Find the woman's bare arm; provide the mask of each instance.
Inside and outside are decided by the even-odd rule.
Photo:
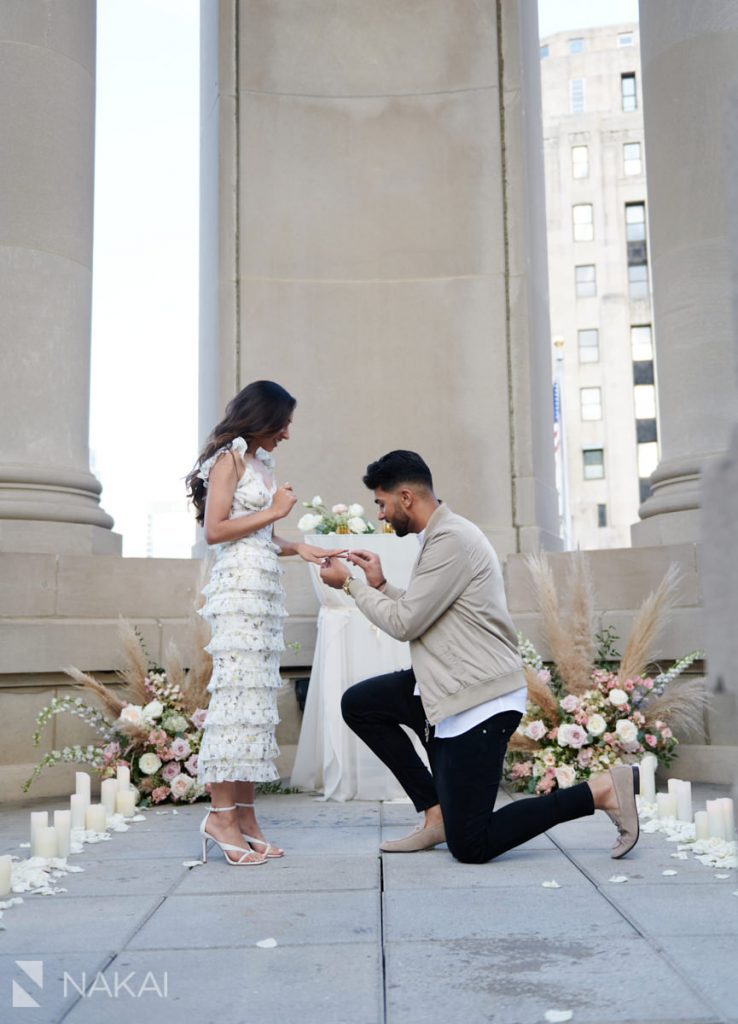
[[[297,500],[289,485],[281,486],[274,494],[271,507],[248,515],[229,518],[234,492],[244,468],[235,453],[227,452],[216,461],[209,474],[204,523],[204,533],[207,544],[216,544],[241,539],[287,516]]]

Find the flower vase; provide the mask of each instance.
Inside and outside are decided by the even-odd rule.
[[[342,524],[338,524],[336,527],[336,534],[344,535],[348,535],[350,531],[349,530],[348,525]]]

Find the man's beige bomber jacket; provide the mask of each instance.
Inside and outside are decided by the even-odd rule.
[[[362,613],[382,630],[398,640],[410,642],[412,663],[427,719],[432,724],[526,685],[514,627],[508,613],[501,568],[495,551],[479,528],[441,503],[429,519],[421,547],[406,592],[388,583],[382,593],[359,580],[350,583],[350,592]]]

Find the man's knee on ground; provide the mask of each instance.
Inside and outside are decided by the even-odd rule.
[[[450,852],[460,863],[481,864],[488,862],[495,855],[490,853],[486,845],[481,838],[477,839],[464,837],[458,838],[447,838],[447,844]]]

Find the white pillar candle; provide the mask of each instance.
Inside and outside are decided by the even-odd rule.
[[[61,858],[65,858],[70,854],[71,824],[71,810],[54,810],[54,826],[56,830],[57,842],[57,856]]]
[[[109,778],[102,781],[101,786],[101,802],[105,808],[107,815],[111,816],[116,813],[116,795],[118,791],[118,780],[113,778]]]
[[[725,839],[725,831],[723,813],[719,800],[706,801],[706,809],[708,817],[709,838]]]
[[[77,829],[84,829],[86,826],[86,816],[87,800],[83,794],[76,793],[71,795],[70,799],[71,821],[72,828]]]
[[[90,804],[86,810],[86,826],[87,830],[98,832],[104,832],[106,827],[106,812],[105,807],[101,804]]]
[[[36,838],[38,830],[44,827],[48,827],[49,822],[48,811],[30,812],[30,829],[31,851],[31,856],[38,856],[37,849],[37,842]]]
[[[117,766],[116,773],[116,777],[119,791],[123,791],[127,790],[130,783],[130,768],[126,766]]]
[[[675,778],[671,778],[667,780],[668,793],[676,798],[677,793],[680,785],[681,785],[681,780]]]
[[[677,811],[677,819],[683,822],[692,822],[692,806],[691,783],[688,781],[680,781],[676,791]]]
[[[86,805],[90,805],[91,789],[91,780],[89,774],[85,772],[76,772],[76,785],[75,792],[85,797]]]
[[[725,831],[725,836],[728,841],[732,841],[735,836],[735,829],[734,806],[733,800],[729,798],[722,798],[717,801],[722,811]]]
[[[57,842],[56,829],[52,826],[42,826],[37,828],[36,833],[36,852],[32,855],[46,858],[55,858],[57,855]]]
[[[118,792],[116,796],[116,812],[127,817],[132,817],[135,813],[135,793],[131,788],[129,790]]]
[[[651,803],[655,803],[655,775],[657,760],[653,755],[646,755],[641,762],[639,767],[640,781],[640,796],[646,802]]]
[[[12,861],[10,855],[2,855],[0,858],[0,897],[4,897],[9,895],[11,891],[12,875]]]
[[[695,834],[696,840],[705,840],[709,838],[709,832],[708,815],[706,811],[701,811],[694,814]]]
[[[657,815],[659,819],[676,818],[676,800],[675,796],[669,793],[656,793]]]

